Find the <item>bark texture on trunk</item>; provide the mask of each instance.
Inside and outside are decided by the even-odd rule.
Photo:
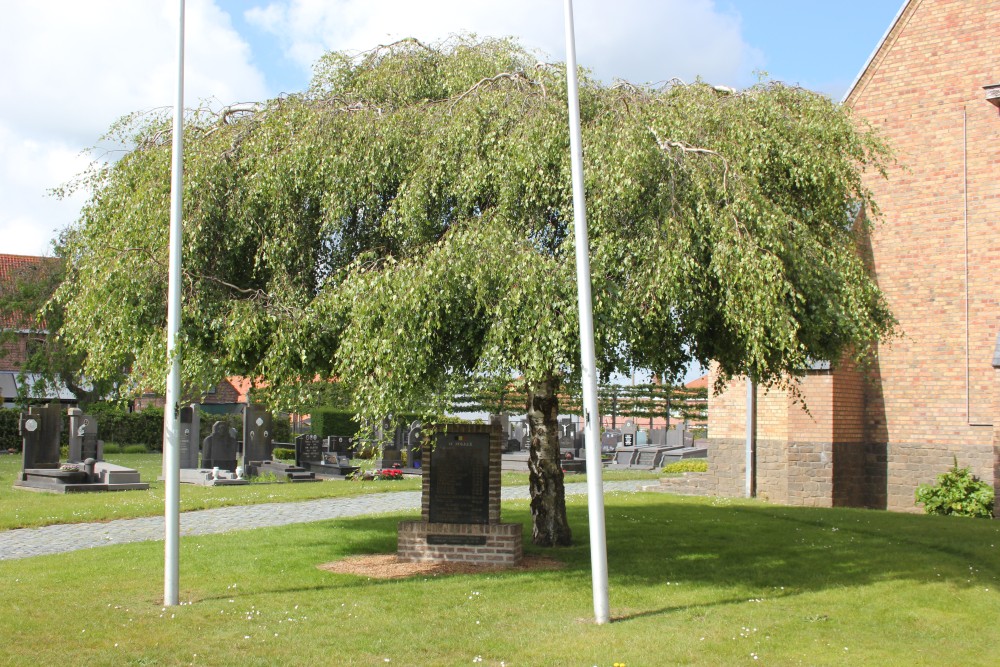
[[[558,376],[552,376],[528,390],[527,415],[530,429],[531,441],[529,457],[529,484],[533,524],[532,539],[534,544],[541,546],[566,546],[572,543],[571,532],[566,515],[564,477],[561,466],[558,439],[558,393],[560,382]]]

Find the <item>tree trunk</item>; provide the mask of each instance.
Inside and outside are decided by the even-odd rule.
[[[536,546],[566,546],[572,543],[571,532],[566,515],[564,477],[560,462],[560,453],[558,441],[558,392],[560,381],[558,375],[553,375],[528,390],[527,417],[529,423],[531,439],[529,458],[529,485],[533,523],[532,540]]]

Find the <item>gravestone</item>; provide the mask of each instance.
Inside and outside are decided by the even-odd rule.
[[[202,468],[216,468],[227,471],[234,471],[237,467],[237,441],[225,422],[217,421],[213,425],[211,434],[204,439],[202,445]]]
[[[667,444],[667,431],[664,429],[652,429],[650,432],[650,439],[652,445],[663,446]]]
[[[141,482],[138,471],[98,460],[102,453],[102,445],[97,439],[97,421],[75,409],[70,409],[70,421],[75,430],[71,435],[72,450],[78,461],[60,464],[60,436],[62,417],[59,406],[49,405],[39,409],[31,409],[28,414],[21,415],[19,426],[24,445],[23,454],[24,467],[14,483],[15,488],[58,493],[148,489],[149,485]]]
[[[507,443],[506,451],[510,452],[521,450],[523,446],[525,433],[527,429],[524,422],[516,422],[511,424],[511,431]]]
[[[72,407],[69,411],[69,443],[68,462],[73,463],[83,462],[88,458],[103,460],[103,443],[98,441],[98,426],[97,421],[93,416],[84,414],[78,409]]]
[[[195,469],[199,468],[200,422],[199,404],[195,403],[180,409],[180,430],[179,437],[180,469]]]
[[[607,453],[615,451],[622,441],[622,433],[617,428],[602,432],[601,441],[602,452]]]
[[[244,438],[243,451],[244,455],[243,459],[244,469],[247,475],[255,475],[255,464],[271,460],[273,448],[272,439],[272,414],[261,405],[249,404],[244,408],[243,429]]]
[[[179,469],[184,470],[193,470],[199,468],[200,428],[200,404],[194,403],[188,406],[182,407],[180,411],[180,431],[178,435],[179,445]],[[161,479],[165,479],[167,475],[166,464],[166,458],[164,455],[161,472]]]
[[[408,464],[410,468],[420,468],[422,465],[422,424],[418,421],[414,421],[410,425],[407,437]]]
[[[522,525],[500,522],[500,469],[502,444],[506,436],[499,419],[494,419],[491,425],[459,424],[439,425],[432,439],[424,439],[423,461],[422,520],[400,522],[398,534],[398,557],[405,561],[452,561],[474,565],[501,566],[518,564],[522,553]]]
[[[521,447],[522,451],[526,451],[530,450],[531,444],[531,438],[530,425],[526,422],[523,427],[521,442]]]
[[[328,436],[325,441],[325,447],[326,451],[332,454],[343,455],[349,457],[354,457],[356,452],[353,438],[349,436]]]
[[[636,434],[637,436],[637,428],[633,420],[627,420],[621,431],[621,445],[624,447],[634,447],[637,443]]]
[[[490,433],[454,432],[458,429],[451,429],[446,433],[437,433],[435,448],[431,455],[430,475],[429,522],[434,523],[465,523],[486,524],[489,520]]]
[[[62,427],[62,416],[60,406],[47,404],[41,407],[30,407],[28,413],[20,414],[19,431],[23,441],[22,458],[22,469],[43,469],[60,468],[60,438]]]
[[[324,462],[324,452],[323,443],[319,436],[306,434],[297,436],[295,440],[295,460],[297,466],[309,467],[309,464],[320,464]]]

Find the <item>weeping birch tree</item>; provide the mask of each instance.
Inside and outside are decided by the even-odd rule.
[[[372,419],[416,409],[435,415],[470,384],[511,381],[524,397],[531,430],[530,483],[534,543],[557,546],[570,543],[557,441],[560,388],[580,372],[565,71],[562,66],[542,63],[511,40],[456,38],[432,47],[410,39],[359,55],[330,53],[317,62],[310,90],[257,103],[186,114],[182,347],[185,384],[194,393],[231,373],[263,379],[281,408],[309,406],[315,380],[336,379],[348,389],[361,416]],[[722,379],[749,372],[765,383],[794,372],[811,359],[839,360],[847,353],[862,356],[893,327],[890,314],[857,249],[877,209],[861,179],[864,169],[882,172],[890,156],[878,136],[824,96],[769,81],[738,92],[698,82],[651,87],[619,82],[610,85],[582,77],[581,108],[598,365],[603,376],[644,368],[670,378],[692,361],[717,362]],[[135,391],[164,386],[170,127],[166,112],[125,116],[106,137],[128,147],[118,161],[96,166],[78,183],[92,192],[79,220],[66,234],[67,277],[56,297],[66,312],[62,333],[86,355],[85,372],[97,379],[126,372]]]

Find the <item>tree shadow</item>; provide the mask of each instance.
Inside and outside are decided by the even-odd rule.
[[[989,543],[998,539],[992,522],[880,512],[870,510],[787,507],[720,499],[695,499],[639,494],[615,497],[606,507],[607,548],[611,589],[630,586],[638,590],[671,582],[714,589],[713,598],[684,605],[643,609],[616,617],[619,621],[700,608],[742,603],[754,596],[773,598],[896,580],[924,583],[945,581],[959,587],[974,586],[967,573],[971,564],[988,576],[1000,579],[1000,561]],[[291,534],[279,528],[259,547],[279,553],[283,541],[319,565],[351,556],[395,553],[397,526],[403,515],[382,515],[299,524]],[[573,546],[543,550],[530,544],[530,513],[523,503],[504,508],[504,520],[523,524],[525,552],[548,556],[564,563],[563,569],[539,571],[490,571],[485,574],[441,574],[432,579],[486,576],[508,580],[514,585],[552,583],[570,590],[589,586],[590,559],[586,507],[581,500],[569,502],[568,514],[575,538]],[[277,579],[258,582],[255,594],[365,589],[403,585],[421,577],[405,579],[380,579],[332,573],[329,579],[302,584]]]

